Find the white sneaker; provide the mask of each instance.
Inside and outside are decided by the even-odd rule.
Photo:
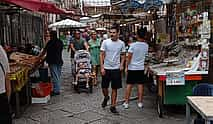
[[[123,105],[124,108],[126,109],[130,108],[128,106],[128,103],[124,102]]]
[[[87,82],[86,87],[87,88],[89,88],[89,84]]]
[[[77,85],[77,82],[75,81],[74,80],[73,85]]]
[[[143,103],[141,102],[139,102],[138,105],[139,108],[143,108]]]

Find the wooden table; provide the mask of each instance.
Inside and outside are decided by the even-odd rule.
[[[186,111],[186,124],[190,124],[190,106],[197,112],[201,115],[204,120],[205,118],[205,124],[210,124],[210,121],[213,121],[213,96],[187,96]]]

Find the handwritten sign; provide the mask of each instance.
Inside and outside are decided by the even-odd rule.
[[[166,72],[166,84],[167,86],[178,85],[185,85],[185,81],[184,72],[182,71],[175,71],[177,72],[173,71],[175,72]]]

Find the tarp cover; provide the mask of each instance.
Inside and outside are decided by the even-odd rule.
[[[65,11],[55,6],[54,4],[46,2],[42,2],[37,0],[1,0],[1,1],[12,4],[16,5],[20,7],[31,11],[44,12],[48,13],[61,14],[65,14]]]

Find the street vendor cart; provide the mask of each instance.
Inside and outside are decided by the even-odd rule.
[[[207,78],[208,73],[203,71],[199,71],[201,72],[173,72],[165,74],[158,74],[156,75],[157,85],[157,91],[158,89],[157,96],[157,110],[159,117],[162,117],[163,115],[163,110],[165,105],[185,105],[186,101],[186,96],[191,96],[192,94],[192,90],[195,85],[204,81],[208,79]],[[177,76],[178,75],[180,76]],[[178,77],[175,77],[176,76]],[[168,79],[169,78],[171,79]]]
[[[183,64],[177,64],[177,65],[169,63],[164,63],[156,65],[151,66],[150,68],[152,72],[152,74],[156,83],[157,89],[157,111],[160,117],[164,116],[163,115],[163,110],[165,105],[185,105],[186,101],[186,96],[188,96],[192,95],[192,90],[195,85],[199,83],[205,82],[207,80],[208,72],[209,71],[201,71],[199,70],[200,54],[193,62],[192,66],[189,68],[185,67],[187,66]]]
[[[208,54],[206,44],[208,44],[205,40],[201,39],[201,40],[196,42],[200,42],[200,44],[195,46],[191,45],[186,45],[184,41],[180,41],[175,43],[170,43],[170,44],[166,46],[167,52],[168,55],[159,63],[150,65],[150,69],[153,76],[153,78],[157,88],[157,110],[160,118],[163,114],[164,105],[185,105],[186,101],[186,96],[188,96],[192,95],[192,90],[195,85],[199,83],[206,83],[208,74]]]

